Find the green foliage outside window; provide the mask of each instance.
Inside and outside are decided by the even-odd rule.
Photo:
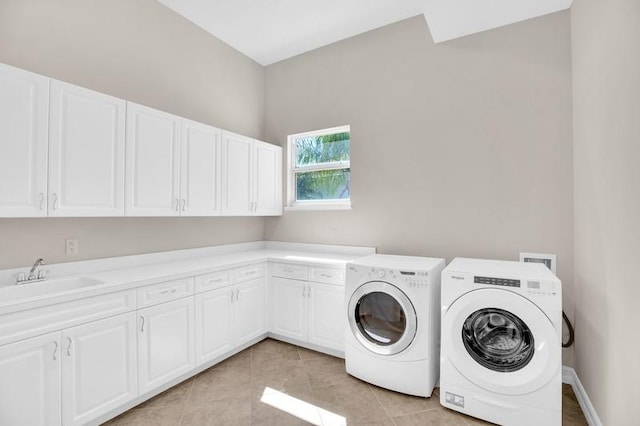
[[[324,170],[304,171],[297,172],[295,176],[296,184],[296,198],[301,201],[310,200],[337,200],[350,199],[350,167],[341,168],[333,168]],[[350,132],[332,134],[316,136],[302,137],[295,140],[296,148],[296,167],[331,165],[337,163],[350,161]]]

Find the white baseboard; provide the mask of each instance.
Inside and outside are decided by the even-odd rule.
[[[562,379],[563,383],[570,384],[575,394],[579,404],[584,414],[589,426],[603,426],[603,425],[582,384],[574,369],[570,367],[564,366],[562,368]]]

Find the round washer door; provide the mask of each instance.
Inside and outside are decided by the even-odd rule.
[[[380,281],[373,281],[363,284],[354,291],[349,302],[348,310],[350,329],[359,342],[370,351],[380,355],[393,355],[404,351],[411,343],[416,335],[417,323],[415,308],[405,293],[395,286],[389,283]]]
[[[517,395],[529,393],[539,389],[549,382],[561,366],[561,339],[547,316],[534,304],[524,297],[510,291],[494,289],[478,289],[465,294],[452,303],[445,313],[442,326],[443,334],[443,355],[448,356],[456,369],[470,381],[483,388],[492,392],[508,395]]]

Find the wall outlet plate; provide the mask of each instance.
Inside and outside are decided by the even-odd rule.
[[[66,239],[66,255],[75,255],[79,254],[79,240],[77,239]]]
[[[537,263],[541,263],[545,265],[556,275],[556,254],[534,253],[524,253],[520,252],[520,262]]]
[[[521,252],[519,259],[521,262],[534,263],[540,263],[544,264],[556,275],[556,254],[527,253]]]

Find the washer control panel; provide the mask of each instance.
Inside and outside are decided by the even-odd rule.
[[[527,293],[531,295],[548,296],[556,296],[557,292],[556,284],[554,282],[534,281],[526,281]]]
[[[511,279],[491,277],[474,276],[474,283],[479,284],[485,284],[501,286],[514,287],[521,287],[521,281],[516,279]]]

